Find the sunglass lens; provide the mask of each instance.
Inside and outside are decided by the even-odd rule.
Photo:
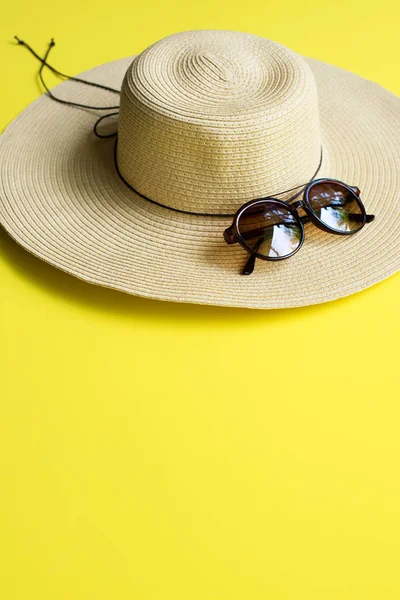
[[[336,231],[341,233],[354,232],[362,228],[365,222],[365,212],[361,203],[357,195],[345,186],[337,182],[327,181],[323,181],[310,186],[307,196],[308,203],[314,214],[323,224]]]
[[[303,233],[302,226],[298,218],[282,203],[278,201],[266,201],[266,202],[251,206],[243,211],[238,221],[238,231],[243,241],[249,250],[265,257],[272,258],[282,258],[292,254],[300,247],[303,239]]]

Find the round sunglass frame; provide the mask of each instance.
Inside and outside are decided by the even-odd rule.
[[[302,200],[298,200],[290,205],[290,200],[299,196],[301,192],[297,194],[286,202],[273,197],[267,197],[255,199],[248,202],[241,206],[234,216],[232,225],[224,231],[224,239],[229,244],[239,243],[254,259],[258,258],[269,261],[277,261],[289,258],[299,251],[303,245],[305,239],[304,224],[311,222],[317,227],[325,232],[337,235],[352,235],[359,232],[363,228],[365,224],[371,222],[376,216],[366,214],[365,207],[360,198],[360,191],[358,187],[349,185],[337,179],[321,178],[310,182],[305,186]],[[283,256],[267,256],[254,250],[248,245],[240,232],[239,221],[244,212],[250,208],[267,203],[275,203],[285,208],[294,218],[301,232],[301,236],[299,244],[291,253]],[[320,185],[324,183],[328,184],[333,183],[338,184],[347,190],[352,196],[359,206],[361,212],[360,217],[361,217],[360,226],[356,229],[349,231],[341,231],[329,226],[319,218],[312,208],[309,197],[309,193],[315,185]],[[302,217],[298,212],[298,208],[302,208],[306,214]],[[250,273],[245,270],[245,275]]]

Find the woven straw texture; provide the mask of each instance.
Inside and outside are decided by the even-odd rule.
[[[317,90],[311,70],[302,58],[283,46],[255,36],[224,31],[196,31],[167,37],[146,50],[133,62],[124,79],[122,90],[118,147],[118,165],[123,176],[133,187],[148,197],[162,200],[162,204],[192,212],[232,214],[243,202],[274,191],[288,189],[309,179],[320,159],[321,143]]]
[[[213,213],[217,216],[203,217],[177,213],[144,200],[125,185],[116,172],[113,159],[114,139],[100,140],[93,135],[94,112],[58,104],[44,94],[15,119],[0,137],[0,223],[19,244],[41,259],[85,281],[145,297],[182,302],[256,308],[282,308],[320,303],[358,292],[395,273],[400,268],[400,100],[379,86],[338,68],[299,56],[281,45],[248,34],[214,31],[193,31],[167,37],[138,55],[102,65],[82,74],[87,79],[122,89],[120,115],[118,121],[118,166],[124,178],[140,192],[165,205],[191,211]],[[331,236],[308,223],[304,247],[292,258],[277,262],[257,261],[254,273],[248,278],[240,274],[249,255],[238,245],[227,246],[221,235],[232,219],[216,215],[234,211],[248,199],[269,194],[307,181],[317,167],[321,145],[325,154],[319,176],[333,177],[359,187],[367,211],[377,217],[354,236]],[[66,80],[53,90],[62,98],[93,105],[115,104],[115,95]]]

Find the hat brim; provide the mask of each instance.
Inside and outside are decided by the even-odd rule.
[[[90,283],[153,299],[250,308],[280,308],[302,306],[334,300],[362,290],[394,274],[400,267],[400,99],[376,84],[336,67],[306,58],[314,74],[318,89],[324,152],[324,161],[319,175],[339,179],[360,188],[367,211],[377,217],[354,236],[332,236],[309,224],[305,226],[305,242],[301,250],[288,260],[273,262],[259,260],[251,277],[240,275],[248,256],[240,245],[228,246],[223,239],[223,231],[231,222],[230,218],[192,216],[173,212],[144,200],[125,185],[116,172],[113,157],[114,139],[100,140],[93,135],[93,125],[97,116],[92,111],[77,109],[58,103],[43,95],[22,112],[6,129],[0,138],[0,222],[11,237],[34,255],[56,267]],[[66,81],[53,89],[56,95],[76,102],[104,104],[108,93],[71,81]],[[96,67],[82,74],[84,78],[118,88],[133,56]],[[117,103],[110,94],[110,106]]]

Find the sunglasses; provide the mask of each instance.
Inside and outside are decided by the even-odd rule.
[[[300,195],[301,191],[286,202],[270,197],[252,200],[243,205],[235,214],[232,225],[224,231],[224,238],[227,244],[238,243],[251,255],[243,271],[243,275],[249,275],[253,272],[256,258],[271,261],[283,260],[292,256],[302,247],[304,240],[304,224],[311,222],[316,226],[326,232],[338,235],[352,235],[361,230],[365,224],[374,220],[375,216],[367,214],[360,197],[360,192],[358,188],[333,179],[319,179],[308,183],[304,190],[303,198],[291,204],[289,202]],[[306,215],[298,215],[301,207]]]

